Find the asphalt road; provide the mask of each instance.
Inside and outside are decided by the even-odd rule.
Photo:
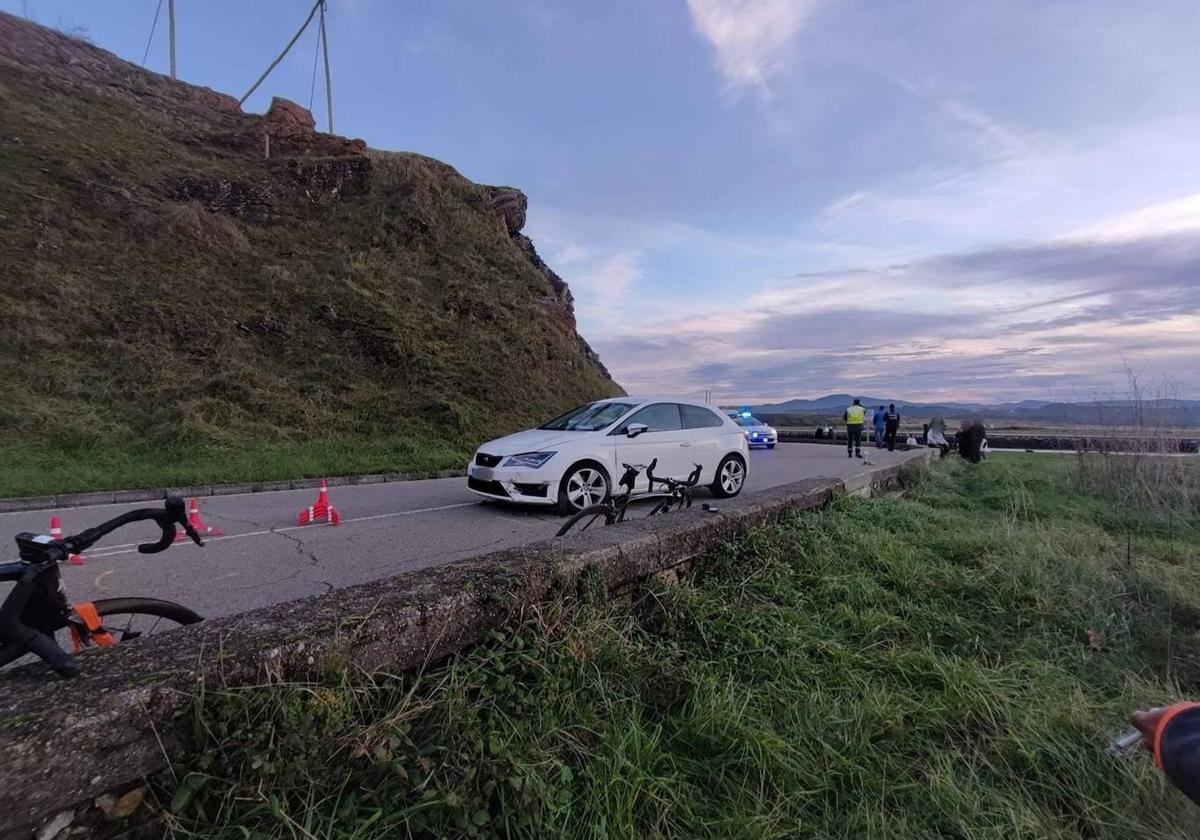
[[[121,596],[151,596],[183,603],[207,617],[227,615],[552,537],[563,520],[545,511],[483,501],[467,491],[465,477],[331,488],[331,500],[343,517],[341,525],[296,526],[298,513],[316,500],[316,491],[304,490],[200,498],[201,515],[209,526],[225,531],[223,536],[209,536],[203,549],[187,541],[157,555],[140,555],[133,547],[158,533],[153,524],[137,523],[115,533],[86,553],[86,566],[63,566],[63,576],[71,601]],[[772,451],[754,451],[746,491],[750,493],[807,478],[822,477],[848,478],[872,469],[857,459],[848,459],[841,447],[785,442]],[[16,560],[13,536],[22,531],[48,533],[51,510],[0,514],[0,560]],[[69,508],[59,511],[65,533],[75,533],[129,509],[150,503]],[[877,467],[897,463],[907,456],[871,448],[866,459]]]

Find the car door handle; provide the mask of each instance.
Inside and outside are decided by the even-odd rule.
[[[681,444],[680,442],[680,447],[691,447],[693,443],[689,442],[682,442]]]

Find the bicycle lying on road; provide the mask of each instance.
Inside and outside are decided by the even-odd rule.
[[[623,464],[625,471],[618,484],[626,489],[622,494],[614,495],[600,503],[584,508],[567,520],[555,535],[562,536],[573,531],[577,533],[585,531],[598,522],[608,525],[616,524],[624,521],[627,509],[631,501],[659,499],[647,516],[657,516],[679,508],[690,508],[693,501],[693,488],[698,482],[702,468],[698,463],[686,479],[662,478],[653,476],[653,470],[657,463],[657,458],[647,466]],[[644,470],[647,476],[649,492],[638,495],[633,494],[637,476]],[[654,492],[654,484],[661,484],[666,489],[661,492]]]
[[[0,563],[0,582],[16,582],[0,609],[0,669],[29,652],[38,656],[63,677],[77,674],[80,666],[73,655],[66,652],[54,636],[67,630],[75,653],[92,646],[107,647],[155,632],[165,620],[170,626],[195,624],[203,618],[183,605],[152,598],[113,598],[69,605],[58,565],[81,553],[108,534],[125,525],[139,521],[154,521],[163,531],[157,542],[138,545],[139,553],[159,553],[172,545],[179,525],[198,546],[204,543],[188,520],[182,499],[170,496],[162,509],[147,508],[130,511],[74,536],[57,539],[31,533],[16,534],[20,560],[14,563]]]

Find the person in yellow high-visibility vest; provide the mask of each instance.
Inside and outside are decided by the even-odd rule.
[[[865,409],[858,398],[854,398],[852,405],[843,412],[843,418],[846,423],[847,437],[847,447],[848,457],[862,457],[861,446],[865,416]]]

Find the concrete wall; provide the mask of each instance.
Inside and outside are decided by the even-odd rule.
[[[846,492],[865,494],[894,485],[903,470],[930,459],[933,451],[921,451],[909,463],[881,469],[848,483],[829,479],[808,480],[719,504],[719,514],[693,509],[461,561],[152,636],[126,646],[82,656],[83,674],[72,680],[57,680],[40,664],[0,676],[0,769],[0,837],[16,837],[55,812],[166,767],[168,755],[181,745],[180,715],[202,683],[247,684],[269,679],[302,678],[314,672],[330,654],[358,668],[398,671],[418,668],[483,640],[489,630],[516,622],[530,606],[577,588],[584,574],[595,570],[611,591],[700,556],[753,526],[791,510],[815,508]]]

